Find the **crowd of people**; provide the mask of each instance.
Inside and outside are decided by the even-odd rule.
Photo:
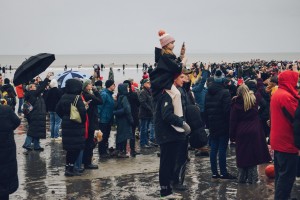
[[[13,87],[8,78],[3,79],[0,73],[0,117],[6,126],[0,126],[1,152],[0,156],[5,163],[0,162],[0,199],[5,199],[18,188],[16,148],[12,131],[20,125],[20,116],[24,116],[29,124],[23,147],[28,153],[33,150],[44,151],[40,144],[40,139],[46,139],[46,117],[49,112],[50,126],[50,138],[54,141],[61,141],[66,154],[65,176],[81,176],[84,170],[94,170],[99,168],[93,161],[93,150],[98,144],[99,161],[112,158],[126,158],[140,154],[136,149],[136,131],[138,130],[139,145],[141,149],[160,146],[160,157],[159,178],[161,199],[182,199],[182,195],[173,191],[183,191],[187,189],[184,183],[185,168],[189,160],[189,138],[199,130],[209,130],[209,142],[194,150],[199,156],[209,156],[212,180],[224,179],[235,180],[241,184],[255,184],[258,180],[257,165],[274,162],[275,168],[275,199],[289,199],[296,176],[300,177],[300,133],[299,82],[299,62],[251,60],[247,62],[229,63],[193,63],[189,68],[185,52],[185,44],[182,45],[180,56],[176,57],[173,51],[176,39],[162,30],[159,34],[162,49],[156,50],[155,66],[143,71],[139,89],[131,78],[116,86],[111,67],[108,78],[102,87],[102,81],[97,73],[89,80],[71,79],[67,80],[64,89],[60,88],[56,79],[49,72],[44,80],[37,78],[26,84]],[[238,174],[227,171],[226,156],[229,143],[236,148],[236,165]],[[116,148],[111,151],[109,143],[112,126],[116,126]],[[76,107],[81,120],[76,122],[70,118],[71,103]],[[98,141],[95,134],[99,129],[102,133],[102,140]],[[269,153],[268,144],[275,153],[273,159]],[[131,150],[127,153],[127,142]]]

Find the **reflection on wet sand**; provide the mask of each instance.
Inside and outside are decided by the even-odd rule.
[[[23,155],[24,151],[22,147],[26,134],[27,124],[26,120],[22,119],[22,124],[15,130],[15,138],[17,145],[17,154],[20,186],[17,192],[11,195],[11,199],[98,199],[123,199],[138,200],[157,199],[159,196],[159,188],[158,175],[159,159],[156,155],[160,148],[155,148],[143,150],[143,155],[139,155],[135,158],[121,159],[111,159],[99,162],[99,170],[85,171],[82,176],[67,178],[64,176],[65,152],[63,151],[61,142],[56,141],[52,141],[48,138],[41,141],[41,146],[46,148],[44,152],[39,152],[33,151]],[[234,181],[212,181],[211,177],[209,157],[195,157],[193,151],[189,151],[191,160],[188,164],[185,182],[189,189],[182,193],[185,199],[273,199],[274,189],[274,180],[266,178],[264,174],[264,169],[266,165],[259,166],[259,174],[260,182],[256,184],[239,184]],[[235,148],[230,148],[228,152],[228,158],[227,163],[229,171],[235,173],[237,172],[235,165]],[[300,182],[298,181],[295,185],[292,192],[293,196],[300,196]],[[98,162],[98,152],[95,148],[94,157],[94,162]],[[114,144],[114,131],[109,143]],[[47,130],[49,138],[49,123],[47,123]]]

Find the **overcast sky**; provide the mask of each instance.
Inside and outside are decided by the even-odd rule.
[[[102,54],[121,53],[126,54],[135,53],[153,53],[153,48],[159,45],[157,30],[163,29],[176,39],[177,50],[185,40],[187,53],[221,53],[274,52],[300,52],[300,0],[172,0],[46,0],[0,0],[0,55],[21,54],[29,55],[42,52],[50,52],[56,54]]]

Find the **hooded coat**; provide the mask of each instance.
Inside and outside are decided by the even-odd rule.
[[[165,89],[166,89],[170,90],[174,81],[174,77],[176,74],[180,74],[182,72],[182,68],[181,59],[176,57],[174,54],[164,54],[160,56],[158,61],[157,66],[150,74],[151,86],[153,98],[155,98]]]
[[[85,106],[81,98],[78,99],[76,106],[79,112],[82,122],[83,123],[78,123],[70,120],[70,106],[74,101],[77,95],[80,95],[82,90],[82,83],[78,80],[74,79],[70,79],[66,81],[65,94],[61,98],[56,107],[56,112],[61,119],[62,117],[62,125],[61,123],[62,131],[62,137],[63,149],[67,151],[84,149],[85,143],[85,136],[84,138],[85,131],[86,111]]]
[[[1,123],[0,130],[0,168],[0,194],[3,195],[11,194],[17,190],[19,185],[17,170],[16,147],[13,130],[19,126],[21,121],[18,117],[9,106],[0,105],[0,119]]]
[[[278,84],[279,86],[277,91],[272,95],[271,100],[270,108],[271,116],[271,125],[270,142],[272,149],[280,152],[289,153],[298,153],[298,149],[296,147],[294,143],[293,124],[287,116],[288,115],[294,118],[296,109],[297,109],[299,97],[298,92],[296,88],[298,80],[299,73],[297,72],[287,70],[279,74],[278,79]]]
[[[118,91],[117,108],[115,112],[114,110],[115,117],[116,115],[117,132],[116,139],[116,143],[120,143],[128,139],[132,139],[133,134],[132,133],[132,126],[134,122],[133,119],[131,112],[131,108],[127,97],[128,93],[128,89],[127,91],[128,85],[126,84],[120,84],[118,87]]]
[[[35,90],[31,90],[26,92],[25,94],[25,98],[24,100],[29,102],[33,107],[33,109],[26,117],[29,125],[27,133],[28,136],[40,138],[45,139],[46,137],[46,106],[44,100],[44,99],[41,94],[43,93],[50,80],[47,77],[44,81],[40,82],[39,87]]]
[[[205,113],[207,116],[209,129],[211,138],[218,138],[221,136],[229,135],[229,125],[230,113],[231,97],[229,91],[225,89],[222,83],[212,82],[208,87],[208,91],[205,98]]]
[[[48,91],[47,97],[45,99],[46,106],[48,111],[51,112],[55,112],[55,109],[58,102],[62,96],[63,94],[62,90],[59,89],[57,85],[57,82],[57,81],[55,82],[54,79],[53,79],[50,84],[50,88],[51,87]],[[56,84],[52,84],[55,83],[56,83]]]
[[[242,97],[238,97],[234,99],[231,106],[230,121],[230,140],[236,142],[236,157],[237,167],[242,168],[251,167],[255,166],[259,164],[266,163],[272,160],[269,153],[264,134],[262,125],[259,118],[258,106],[261,99],[260,93],[256,97],[256,103],[254,107],[245,112],[244,109],[244,101]]]

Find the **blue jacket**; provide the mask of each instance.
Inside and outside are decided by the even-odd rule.
[[[111,123],[113,116],[114,104],[114,100],[112,96],[113,94],[113,92],[105,88],[105,89],[102,90],[100,94],[102,99],[103,104],[102,105],[98,105],[98,111],[100,122],[101,123]]]
[[[204,112],[205,110],[205,96],[207,92],[207,88],[204,87],[206,81],[209,76],[209,71],[205,70],[203,70],[202,74],[202,78],[200,82],[196,83],[192,90],[192,91],[194,94],[196,102],[200,107],[200,112]]]

